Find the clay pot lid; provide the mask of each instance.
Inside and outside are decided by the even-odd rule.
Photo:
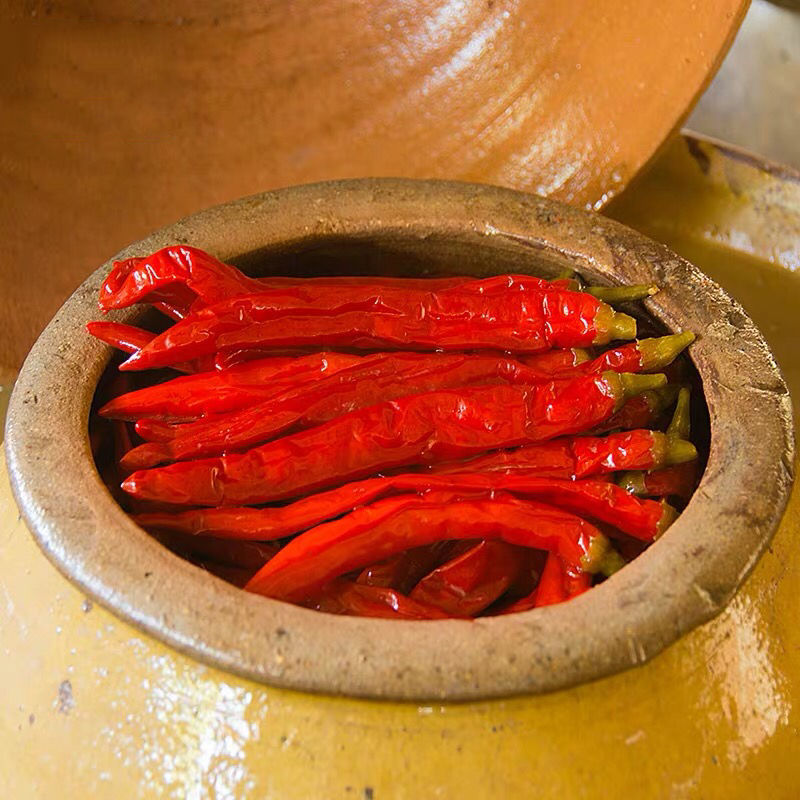
[[[794,446],[791,407],[787,389],[763,338],[741,308],[708,278],[666,248],[613,221],[547,200],[501,188],[449,182],[376,179],[295,187],[246,198],[192,216],[126,249],[119,257],[143,255],[169,243],[190,242],[253,271],[259,267],[282,272],[336,254],[350,272],[358,262],[380,270],[399,264],[406,274],[424,274],[425,268],[476,274],[512,271],[550,273],[575,267],[594,282],[659,284],[664,289],[646,303],[654,318],[671,330],[694,330],[699,336],[689,351],[702,380],[711,423],[711,449],[702,482],[680,519],[645,553],[601,585],[567,603],[514,615],[464,621],[413,622],[336,617],[243,592],[173,555],[126,516],[103,486],[91,456],[86,422],[97,381],[110,360],[110,349],[85,334],[84,323],[97,317],[97,294],[111,262],[98,269],[65,304],[34,346],[17,381],[9,411],[6,444],[12,484],[22,512],[43,550],[68,577],[113,611],[157,637],[201,659],[257,680],[293,688],[376,697],[462,699],[557,689],[645,662],[684,633],[720,611],[753,567],[777,527],[791,489]],[[111,317],[133,322],[142,311],[132,308]]]

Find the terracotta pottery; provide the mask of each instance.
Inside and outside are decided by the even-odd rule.
[[[96,317],[96,292],[111,263],[102,266],[71,297],[36,343],[18,379],[9,411],[5,443],[13,485],[22,512],[47,556],[87,593],[145,631],[200,659],[259,681],[293,688],[385,698],[471,698],[546,691],[592,679],[645,662],[685,632],[719,612],[755,564],[778,525],[792,484],[794,455],[790,401],[785,384],[760,333],[738,305],[708,278],[669,250],[614,222],[541,198],[490,186],[386,179],[316,184],[253,196],[194,215],[126,249],[121,255],[141,255],[170,242],[191,242],[256,273],[335,269],[421,274],[427,271],[485,274],[512,270],[548,274],[568,266],[601,283],[655,282],[665,288],[646,305],[668,330],[693,330],[700,336],[689,352],[702,378],[711,424],[710,456],[700,487],[679,520],[651,549],[599,587],[565,604],[516,615],[473,621],[407,622],[334,617],[244,593],[172,555],[126,517],[103,486],[91,460],[87,432],[88,413],[97,380],[108,363],[110,350],[84,334],[84,322]],[[114,318],[133,321],[139,312],[131,310]]]
[[[2,135],[0,234],[3,240],[0,365],[17,369],[39,331],[75,285],[120,246],[197,209],[272,188],[327,179],[383,175],[470,180],[510,186],[597,208],[623,188],[680,122],[721,61],[745,11],[746,0],[672,0],[660,3],[623,0],[431,0],[348,2],[329,0],[259,3],[248,0],[134,2],[130,0],[13,0],[5,4],[0,32]]]

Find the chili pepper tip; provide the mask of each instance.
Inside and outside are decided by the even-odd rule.
[[[669,364],[687,347],[694,341],[695,336],[691,331],[662,337],[639,340],[637,347],[641,358],[642,370],[647,371],[661,369]]]
[[[651,284],[647,285],[621,286],[617,287],[589,286],[584,290],[599,300],[612,305],[642,300],[652,296],[659,291],[659,287]]]
[[[664,463],[666,466],[673,465],[695,460],[699,456],[696,447],[690,441],[668,437],[665,452],[665,459]]]

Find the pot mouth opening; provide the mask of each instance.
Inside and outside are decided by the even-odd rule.
[[[363,277],[433,278],[463,276],[483,278],[501,274],[525,274],[552,279],[564,272],[559,255],[544,256],[536,249],[521,253],[514,251],[500,253],[480,241],[465,243],[457,237],[435,231],[406,240],[401,230],[345,235],[330,235],[312,243],[302,242],[280,248],[261,248],[228,257],[227,261],[250,277],[261,278],[276,276],[299,278],[352,276]],[[100,418],[96,412],[108,399],[121,374],[125,379],[125,392],[139,389],[178,377],[180,373],[167,369],[119,374],[117,367],[128,356],[114,352],[98,381],[89,418],[88,431],[98,475],[121,508],[128,514],[136,511],[129,498],[118,486],[123,476],[114,473],[114,450],[119,436],[115,424],[125,427],[130,447],[145,442],[134,434],[133,425]],[[210,573],[240,589],[245,576],[233,564],[215,554],[218,548],[213,547],[209,558],[206,538],[163,531],[151,531],[159,545],[206,573]],[[680,355],[685,367],[681,381],[691,387],[691,439],[698,451],[695,485],[699,484],[707,463],[711,439],[709,414],[700,378],[688,352]],[[628,303],[621,307],[625,312],[636,317],[639,330],[637,339],[664,336],[674,332],[647,311],[641,303]],[[166,330],[173,321],[151,308],[140,307],[132,322],[156,333]],[[671,534],[668,528],[659,539],[639,549],[634,540],[621,535],[631,563],[645,551],[659,547],[660,541]],[[664,432],[671,418],[675,399],[674,395],[653,429]],[[672,497],[668,499],[679,513],[690,503],[692,498]],[[623,345],[625,341],[615,341],[596,349],[592,355]],[[480,617],[490,625],[500,603],[488,609],[488,615]],[[610,285],[606,277],[587,274],[587,278],[601,285]],[[259,555],[254,552],[246,557],[250,571]],[[593,579],[593,589],[608,578],[598,573]],[[415,472],[413,467],[391,470],[388,474]]]

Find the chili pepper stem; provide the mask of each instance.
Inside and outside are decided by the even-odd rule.
[[[688,439],[690,432],[690,407],[691,391],[689,387],[682,387],[679,391],[676,406],[672,420],[669,425],[666,432],[669,437],[673,437],[677,439]]]
[[[588,548],[581,558],[581,568],[586,572],[593,574],[603,572],[607,559],[613,560],[614,556],[608,553],[616,553],[609,540],[604,534],[598,534],[591,537]]]
[[[694,460],[698,457],[697,449],[692,443],[686,440],[668,437],[665,452],[665,459],[664,464],[667,466],[678,464]]]
[[[609,304],[601,303],[596,313],[594,322],[597,332],[593,344],[602,345],[614,340],[634,340],[637,335],[637,322],[635,318],[624,313],[615,311]]]
[[[679,515],[679,513],[675,508],[665,501],[661,500],[662,510],[663,508],[661,519],[659,520],[656,537],[659,538],[671,525],[675,521]]]
[[[626,471],[619,474],[616,480],[617,485],[622,488],[630,494],[637,496],[641,496],[646,494],[646,489],[644,472],[637,470]]]
[[[597,286],[588,286],[583,290],[603,302],[613,305],[642,300],[654,295],[659,291],[659,287],[652,285],[634,285],[632,286],[609,287]]]
[[[626,565],[626,561],[623,557],[613,546],[609,546],[609,548],[604,555],[599,565],[598,571],[606,577],[610,577]]]
[[[666,376],[659,373],[653,374],[618,373],[622,393],[626,399],[641,394],[646,391],[663,388],[667,382]],[[610,373],[603,373],[606,376]]]
[[[689,332],[654,338],[639,340],[637,347],[641,356],[642,369],[646,372],[663,368],[669,364],[687,347],[695,340],[695,335]]]

